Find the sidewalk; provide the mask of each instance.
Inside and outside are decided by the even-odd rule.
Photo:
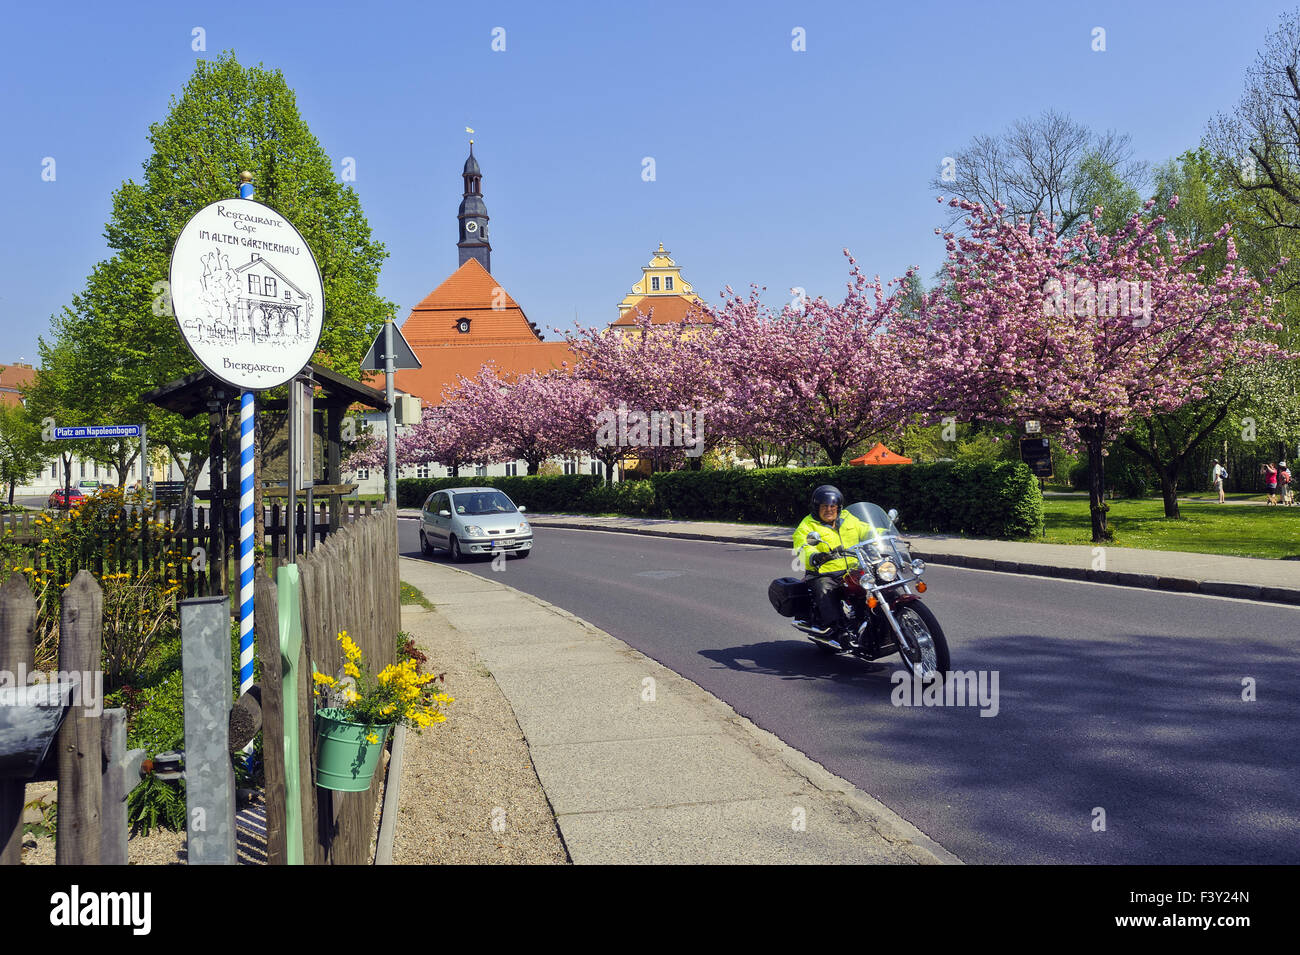
[[[1300,605],[1300,562],[1107,546],[1095,555],[1092,545],[1065,545],[966,538],[949,535],[905,534],[913,544],[913,555],[935,564],[1072,579],[1143,588],[1214,595]],[[529,513],[528,517],[533,526],[621,532],[680,538],[745,543],[790,548],[794,527],[628,517],[602,517]],[[419,511],[404,511],[401,516],[418,516]]]
[[[477,652],[511,705],[568,852],[574,863],[956,863],[960,861],[883,805],[746,720],[715,696],[568,612],[490,579],[438,563],[403,557],[401,579],[420,589],[436,608],[427,617],[435,654],[438,628],[450,626]],[[416,631],[425,621],[407,617]]]

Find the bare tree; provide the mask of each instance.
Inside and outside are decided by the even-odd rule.
[[[1278,249],[1300,230],[1300,13],[1284,14],[1278,28],[1267,37],[1266,45],[1247,72],[1244,94],[1233,113],[1220,113],[1208,124],[1206,139],[1230,180],[1249,197],[1260,216],[1259,228],[1278,237]],[[1300,285],[1293,274],[1282,284],[1283,291],[1290,291]]]
[[[931,186],[943,196],[962,198],[991,208],[1000,201],[1011,216],[1029,216],[1031,229],[1037,229],[1039,213],[1047,215],[1060,235],[1068,233],[1090,214],[1100,195],[1108,189],[1107,178],[1137,185],[1146,181],[1146,164],[1133,159],[1130,135],[1110,131],[1098,134],[1065,115],[1048,109],[1036,118],[1019,119],[1000,135],[981,134],[951,157],[946,157]],[[950,227],[965,218],[960,213],[949,222]]]

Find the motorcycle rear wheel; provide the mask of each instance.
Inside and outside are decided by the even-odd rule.
[[[950,670],[950,657],[945,635],[934,614],[921,601],[912,601],[900,607],[894,614],[904,637],[899,653],[904,665],[914,675],[925,679],[933,673],[942,679]]]

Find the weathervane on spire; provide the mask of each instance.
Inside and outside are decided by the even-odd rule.
[[[471,136],[475,132],[473,128],[466,126],[465,129],[466,133],[471,134]],[[471,153],[472,151],[472,145],[474,144],[474,140],[472,138],[468,141],[471,147]]]

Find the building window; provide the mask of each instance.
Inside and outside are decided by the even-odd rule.
[[[572,475],[577,473],[577,464],[576,459],[570,458],[566,458],[564,461],[564,475]]]
[[[248,275],[249,283],[249,294],[261,294],[260,281],[259,276],[252,274]]]
[[[602,476],[602,469],[601,462],[596,461],[592,461],[590,465],[592,475],[597,476]]]
[[[275,297],[276,293],[276,280],[272,277],[266,277],[264,280],[264,294],[268,297]]]
[[[370,481],[370,468],[357,468],[357,481]]]
[[[430,477],[430,466],[426,463],[417,464],[416,471],[416,478],[426,479]]]
[[[651,278],[651,291],[660,291],[660,278],[656,276]]]
[[[80,462],[80,476],[85,479],[87,475],[87,465],[84,460]]]
[[[476,464],[474,467],[474,477],[487,477],[487,464]]]
[[[517,476],[518,472],[518,467],[516,462],[512,462],[505,465],[505,472],[507,476]]]
[[[665,278],[665,290],[672,291],[674,287],[673,282],[673,278],[670,276]]]
[[[57,461],[51,465],[50,472],[50,477],[53,479],[57,478],[58,463]]]

